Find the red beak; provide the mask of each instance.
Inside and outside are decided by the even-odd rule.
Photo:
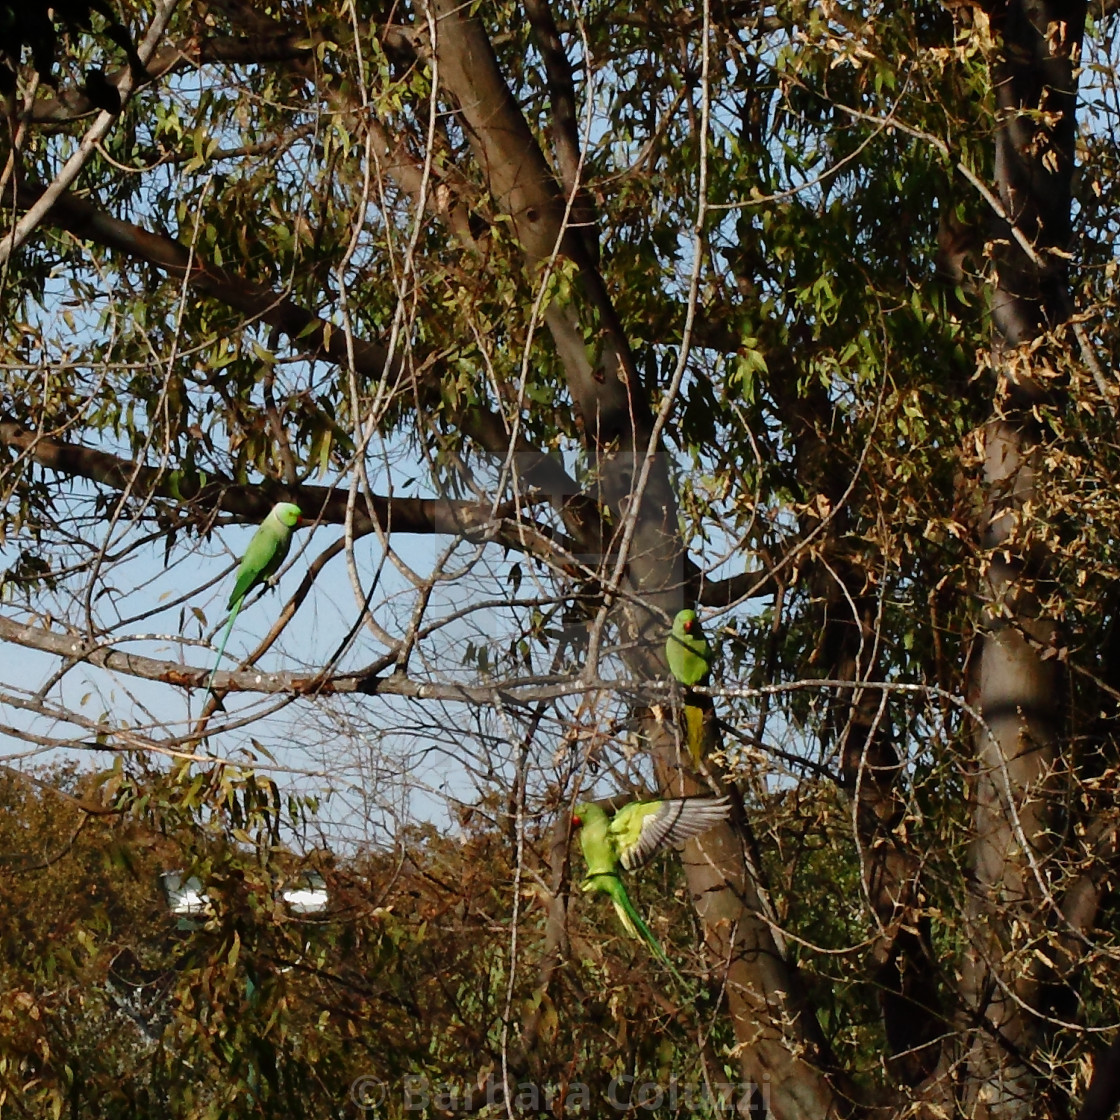
[[[574,828],[578,828],[582,826],[582,822],[581,818],[577,815],[573,814],[571,818],[571,824]]]

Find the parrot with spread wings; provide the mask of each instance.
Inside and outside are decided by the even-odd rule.
[[[705,832],[727,818],[731,808],[728,798],[696,797],[630,802],[612,815],[595,803],[580,803],[575,806],[571,822],[579,832],[587,873],[582,884],[583,892],[598,891],[610,897],[623,927],[630,936],[645,940],[651,950],[683,986],[687,985],[631,902],[618,869],[632,870],[642,865],[664,848]]]

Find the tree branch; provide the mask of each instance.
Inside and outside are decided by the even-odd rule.
[[[50,185],[43,189],[35,203],[30,206],[0,243],[0,264],[6,262],[12,254],[22,246],[58,198],[63,195],[77,178],[84,164],[100,142],[109,132],[120,113],[119,107],[116,112],[102,111]],[[176,0],[168,0],[157,7],[153,21],[137,53],[140,65],[144,65],[152,56],[174,10]],[[119,81],[117,87],[121,108],[129,100],[138,85],[137,75],[129,68]]]
[[[346,368],[352,368],[344,331],[316,316],[281,293],[202,260],[179,241],[107,215],[82,198],[64,192],[45,217],[74,235],[158,267],[174,278],[185,278],[193,289],[273,327],[305,349]],[[353,370],[375,379],[398,376],[403,370],[399,358],[390,363],[389,349],[379,343],[353,338]],[[21,187],[18,196],[20,206],[32,207],[41,196],[41,188]]]
[[[526,0],[525,8],[545,65],[552,111],[553,126],[551,130],[552,145],[563,186],[571,202],[573,225],[578,229],[591,262],[597,266],[599,256],[595,213],[590,197],[581,180],[582,164],[572,69],[547,0]]]
[[[155,81],[179,69],[197,69],[206,64],[238,64],[255,65],[301,61],[313,58],[316,46],[332,38],[328,32],[303,29],[288,31],[266,18],[263,24],[245,35],[217,35],[206,38],[191,37],[164,47],[153,54],[146,67],[149,81]],[[98,107],[83,89],[70,88],[52,97],[38,99],[33,107],[32,121],[36,124],[69,124],[95,111]],[[411,30],[395,24],[381,31],[382,41],[398,47],[411,46]],[[123,67],[106,74],[106,83],[122,91],[129,78],[129,67]]]
[[[254,484],[240,483],[195,471],[169,472],[153,467],[136,465],[132,460],[30,431],[0,415],[0,444],[20,450],[42,467],[137,495],[162,497],[177,502],[222,511],[249,522],[262,520],[276,501],[291,501],[300,506],[306,519],[329,524],[346,524],[348,492],[331,487],[284,484],[271,479]],[[548,495],[532,496],[494,507],[492,503],[436,498],[412,498],[373,495],[356,504],[352,514],[354,535],[364,535],[378,528],[384,532],[460,535],[471,540],[490,539],[521,552],[534,554],[553,562],[576,550],[573,543],[559,538],[547,528],[518,519],[518,510],[529,502],[545,500]]]
[[[463,685],[420,681],[395,673],[385,677],[353,672],[326,679],[315,673],[302,676],[288,672],[268,673],[252,669],[216,673],[215,689],[223,693],[241,691],[264,695],[293,694],[333,695],[338,694],[390,695],[416,699],[467,703],[477,705],[519,705],[551,700],[585,692],[588,685],[577,679],[529,678],[502,685]],[[0,640],[137,678],[185,688],[204,688],[211,670],[118,650],[109,644],[78,635],[55,632],[0,615]],[[632,690],[629,681],[595,683],[618,690]]]
[[[453,0],[435,0],[439,29],[435,45],[440,83],[456,100],[478,165],[486,174],[489,189],[507,212],[530,269],[549,261],[559,249],[577,264],[586,293],[597,313],[608,342],[599,363],[591,365],[582,327],[571,304],[552,303],[544,314],[565,369],[567,380],[587,439],[593,447],[604,448],[616,442],[623,449],[632,448],[648,434],[652,420],[626,337],[601,278],[590,259],[582,239],[566,221],[564,201],[541,150],[502,73],[488,37],[480,22]]]

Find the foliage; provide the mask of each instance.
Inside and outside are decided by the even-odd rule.
[[[31,1115],[326,1115],[367,1106],[377,1085],[452,1086],[473,1098],[431,1111],[478,1111],[492,1077],[557,1090],[523,1113],[578,1114],[580,1084],[597,1107],[620,1085],[770,1081],[772,1115],[1066,1115],[1085,1089],[1097,1034],[1112,1027],[1117,661],[1116,257],[1115,19],[1089,21],[1077,69],[1080,133],[1063,142],[1062,82],[1038,76],[1017,40],[1054,6],[1014,3],[625,5],[274,3],[177,5],[142,74],[137,53],[154,16],[144,4],[65,6],[14,32],[0,59],[10,87],[0,183],[5,228],[33,209],[70,159],[81,165],[18,250],[0,249],[0,635],[20,652],[0,678],[3,731],[31,760],[5,777],[1,1092]],[[635,900],[681,968],[705,981],[695,1005],[628,943],[564,858],[563,821],[579,796],[732,788],[743,809],[732,828],[639,875]],[[248,599],[220,674],[221,711],[202,692],[235,559],[274,500],[296,500],[306,516],[275,593]],[[696,604],[721,651],[707,760],[688,766],[661,652],[669,619]],[[196,929],[177,929],[153,885],[171,867],[202,878],[215,909]],[[307,863],[328,873],[333,909],[325,921],[294,920],[277,893]],[[1065,14],[1034,44],[1056,68],[1081,22]],[[114,117],[104,140],[82,144],[97,109]],[[90,765],[34,771],[59,750]],[[5,5],[0,30],[32,17]]]

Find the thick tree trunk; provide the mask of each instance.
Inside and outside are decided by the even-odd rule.
[[[771,909],[763,893],[749,823],[741,817],[732,825],[714,829],[685,844],[682,860],[692,900],[702,922],[715,985],[722,985],[740,1044],[740,1061],[745,1083],[737,1103],[743,1115],[825,1120],[849,1114],[853,1098],[840,1090],[828,1049],[797,972],[778,949],[768,917]],[[676,737],[666,724],[652,724],[651,745],[659,757],[662,785],[678,795],[706,794],[709,790],[688,776],[682,780],[676,758]]]
[[[1085,4],[1012,0],[991,10],[993,30],[1003,35],[991,68],[1001,116],[997,137],[995,169],[1001,214],[994,243],[993,352],[999,382],[994,416],[984,431],[984,488],[981,646],[971,687],[983,721],[973,731],[976,768],[972,786],[971,896],[967,914],[972,948],[962,982],[964,1021],[972,1038],[965,1057],[963,1112],[968,1117],[1012,1118],[1036,1115],[1042,1084],[1031,1058],[1040,1039],[1040,985],[1031,942],[1045,919],[1047,861],[1060,741],[1060,683],[1054,657],[1058,626],[1044,615],[1033,583],[1044,574],[1045,556],[1027,555],[1016,545],[1019,526],[1036,492],[1040,434],[1031,410],[1047,393],[1034,372],[1046,349],[1032,346],[1069,316],[1063,253],[1068,250],[1075,125],[1075,65],[1085,21]]]
[[[441,84],[455,99],[480,167],[484,169],[490,191],[508,213],[531,270],[559,250],[577,264],[584,301],[595,321],[585,323],[575,305],[553,301],[544,318],[561,360],[588,450],[597,467],[600,498],[617,527],[633,517],[633,531],[625,558],[625,585],[615,617],[629,649],[625,661],[637,680],[666,676],[661,650],[668,619],[686,602],[683,551],[666,457],[653,443],[653,417],[626,338],[588,248],[588,236],[563,227],[564,200],[543,155],[505,81],[482,25],[454,0],[434,0],[437,21],[435,51]],[[816,1022],[796,998],[799,982],[775,945],[739,833],[724,825],[685,847],[685,871],[717,970],[725,977],[744,1079],[758,1088],[758,1100],[779,1120],[825,1120],[845,1112],[845,1104],[820,1066],[823,1047]],[[681,783],[676,738],[664,723],[649,719],[649,747],[660,762],[663,782],[677,790]],[[647,478],[638,508],[634,506],[637,479],[645,469]],[[602,340],[594,361],[585,340],[596,332]]]

